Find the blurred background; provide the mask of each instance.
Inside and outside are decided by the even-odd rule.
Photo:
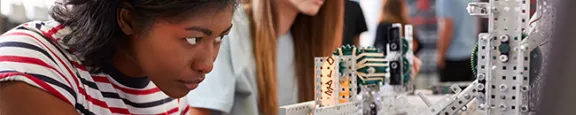
[[[437,0],[404,0],[408,11],[408,23],[409,23],[415,26],[414,32],[416,33],[415,39],[419,41],[420,50],[416,54],[422,61],[422,67],[418,76],[414,81],[417,89],[430,89],[436,86],[450,87],[448,86],[455,83],[465,85],[470,84],[465,82],[440,82],[440,79],[438,71],[437,59],[438,51],[437,47],[439,27],[438,24],[439,17],[437,17],[437,9],[443,9],[441,8],[436,8]],[[374,44],[377,32],[377,28],[381,17],[383,6],[387,0],[349,0],[359,3],[362,9],[368,29],[360,35],[360,46],[366,47]],[[479,18],[475,18],[479,20],[478,21],[479,32],[488,32],[488,20]],[[531,8],[531,14],[535,13],[536,0],[531,0],[532,5]],[[488,2],[488,0],[461,0],[466,2],[466,3],[474,1],[481,2]],[[445,2],[455,2],[450,0],[442,0]],[[453,26],[458,26],[458,23],[454,23]],[[464,11],[467,9],[462,9],[460,10]]]
[[[48,13],[56,0],[0,0],[0,8],[1,16],[0,23],[0,33],[3,33],[8,30],[22,23],[34,20],[49,20],[50,18]]]
[[[435,10],[435,0],[405,0],[408,9],[409,19],[409,23],[415,26],[414,31],[418,33],[418,39],[420,43],[421,50],[416,54],[422,61],[422,65],[420,73],[415,81],[416,87],[418,89],[427,89],[440,84],[439,81],[439,76],[437,71],[437,67],[436,44],[438,35],[437,32],[437,24]],[[354,1],[359,2],[365,16],[368,29],[369,30],[361,34],[360,39],[360,45],[365,47],[370,46],[374,43],[374,39],[376,34],[376,30],[381,13],[384,0],[351,0]]]
[[[408,23],[414,25],[421,50],[416,54],[422,61],[422,67],[420,73],[415,81],[416,87],[418,89],[428,89],[434,86],[440,85],[437,65],[437,53],[438,23],[436,15],[435,6],[436,0],[404,0],[408,11]],[[0,0],[0,10],[1,14],[0,19],[0,34],[24,22],[35,20],[50,20],[48,13],[56,0]],[[383,4],[386,0],[345,0],[358,3],[363,14],[367,30],[360,34],[359,45],[364,47],[373,45],[374,43],[381,14],[382,14]],[[481,31],[485,32],[487,27],[487,21],[482,20],[479,24]],[[478,0],[469,0],[473,2]],[[488,0],[480,0],[484,2]]]

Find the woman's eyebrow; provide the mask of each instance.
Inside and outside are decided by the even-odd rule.
[[[206,35],[211,36],[213,32],[212,30],[206,28],[194,26],[192,27],[185,28],[185,30],[190,31],[198,31],[204,33]]]

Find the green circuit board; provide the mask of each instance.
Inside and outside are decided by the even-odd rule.
[[[338,56],[352,56],[356,57],[356,74],[358,79],[356,83],[364,85],[373,84],[378,84],[385,81],[385,79],[388,75],[389,63],[386,59],[386,56],[380,51],[376,48],[372,47],[364,48],[358,48],[354,46],[350,45],[346,45],[339,48],[333,52],[333,55]],[[407,58],[404,56],[403,57],[402,65],[403,63],[402,70],[404,74],[403,77],[405,83],[409,81],[411,77],[410,76],[411,66]],[[402,52],[405,56],[409,46],[405,39],[403,39],[405,44],[402,45],[405,50]],[[339,70],[340,74],[345,70],[342,66]],[[343,61],[339,63],[344,63]]]

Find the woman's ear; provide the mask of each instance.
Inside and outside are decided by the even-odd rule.
[[[128,9],[129,8],[131,8],[131,5],[126,3],[124,3],[122,7],[118,10],[117,15],[117,22],[122,31],[123,31],[125,35],[132,35],[134,32],[134,21],[133,17],[131,13]]]

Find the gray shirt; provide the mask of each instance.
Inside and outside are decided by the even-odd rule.
[[[285,105],[294,104],[298,102],[297,94],[298,90],[296,77],[294,53],[294,45],[292,36],[290,33],[283,35],[278,38],[277,60],[278,94],[278,104],[281,106]]]
[[[205,80],[194,90],[187,95],[187,98],[191,107],[211,109],[222,113],[226,115],[258,115],[257,95],[256,70],[255,59],[253,53],[252,39],[250,33],[250,22],[244,10],[240,7],[234,14],[233,23],[234,27],[231,30],[228,36],[224,38],[217,58],[214,64],[214,69],[207,75]],[[294,70],[294,56],[292,36],[288,34],[279,37],[278,42],[278,65],[278,99],[280,105],[297,103],[297,89]]]
[[[450,44],[446,53],[446,59],[454,61],[459,61],[463,60],[470,59],[471,53],[476,44],[478,35],[478,20],[476,16],[472,16],[468,13],[466,9],[467,5],[470,1],[460,0],[436,0],[435,6],[436,8],[436,13],[437,17],[446,18],[451,18],[453,22],[453,29],[452,40]],[[474,0],[472,1],[478,1]]]

